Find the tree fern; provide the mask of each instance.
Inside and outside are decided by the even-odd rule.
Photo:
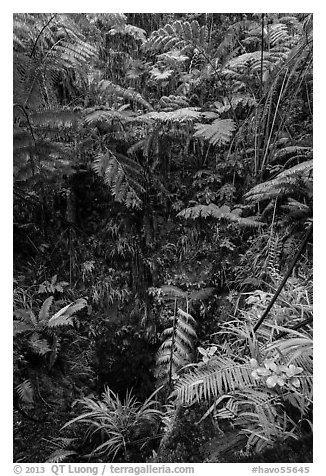
[[[139,207],[141,202],[140,196],[144,191],[142,184],[142,167],[135,161],[121,154],[115,153],[109,151],[105,154],[99,154],[93,163],[92,167],[96,174],[103,178],[106,185],[110,188],[111,192],[117,201],[124,203],[130,207]]]
[[[110,124],[114,121],[124,124],[128,122],[133,120],[133,116],[131,112],[118,110],[102,106],[100,107],[89,108],[84,110],[84,121],[86,125],[96,125],[106,123]]]
[[[120,35],[124,36],[127,35],[131,37],[135,40],[140,42],[142,45],[146,40],[146,31],[140,28],[133,25],[120,23],[115,25],[110,29],[109,33],[111,36]]]
[[[228,221],[238,223],[240,226],[257,227],[265,225],[254,217],[249,217],[245,218],[240,216],[237,212],[231,210],[229,206],[225,205],[219,207],[211,202],[209,205],[196,205],[192,207],[187,208],[179,212],[177,216],[188,219],[195,219],[200,217],[204,218],[211,217],[219,219],[225,219]]]
[[[159,104],[160,108],[164,109],[165,111],[178,109],[182,108],[186,108],[188,107],[189,99],[184,96],[180,96],[171,95],[167,96],[162,96],[159,101]]]
[[[250,190],[245,195],[246,200],[254,203],[266,199],[274,198],[277,196],[291,193],[294,189],[296,182],[299,178],[303,178],[307,182],[312,180],[310,176],[313,168],[313,160],[309,160],[294,166],[282,172],[274,179],[257,185]]]
[[[196,337],[196,333],[194,329],[195,321],[191,315],[180,308],[176,309],[176,304],[177,300],[175,299],[174,315],[170,317],[172,325],[163,332],[162,337],[165,338],[157,354],[155,374],[160,384],[162,383],[166,383],[170,386],[174,377],[179,369],[191,361],[194,340]]]
[[[163,111],[159,112],[151,112],[143,115],[138,118],[138,120],[145,121],[156,121],[164,123],[183,123],[192,122],[199,119],[202,115],[202,112],[197,109],[199,108],[191,107],[187,107],[185,108],[179,108],[172,111],[167,112]]]
[[[194,137],[202,138],[208,140],[211,144],[216,145],[222,145],[226,144],[231,141],[232,134],[236,126],[232,119],[216,119],[210,124],[195,124],[195,131]]]
[[[138,104],[151,111],[153,110],[153,107],[136,91],[131,88],[126,89],[110,81],[106,80],[102,80],[99,85],[100,92],[104,95],[108,97],[120,97],[133,103]]]
[[[153,32],[143,46],[145,51],[156,51],[160,50],[167,51],[174,49],[179,49],[182,53],[189,48],[205,48],[208,37],[208,29],[206,25],[200,27],[199,23],[195,20],[190,23],[187,21],[176,21],[171,24],[168,24],[158,30]]]

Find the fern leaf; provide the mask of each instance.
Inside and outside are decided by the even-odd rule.
[[[250,217],[244,218],[240,216],[235,211],[230,211],[230,207],[226,205],[219,207],[212,203],[208,205],[198,205],[191,207],[185,209],[179,212],[177,216],[182,217],[188,219],[195,219],[199,217],[207,218],[211,216],[218,219],[222,219],[223,218],[229,221],[238,223],[241,226],[255,227],[259,227],[265,225],[254,217]]]
[[[205,124],[195,124],[196,131],[194,137],[202,138],[208,140],[211,144],[216,145],[223,145],[227,143],[231,140],[232,134],[236,126],[232,119],[216,119],[213,123],[209,125]]]
[[[87,306],[87,301],[82,298],[73,303],[69,304],[61,309],[50,318],[48,322],[48,327],[54,327],[66,325],[73,325],[73,319],[76,313]]]
[[[144,51],[155,51],[159,50],[168,51],[177,48],[182,52],[190,48],[201,47],[205,47],[208,35],[208,30],[206,25],[200,27],[197,21],[193,20],[190,24],[188,21],[183,22],[179,20],[169,24],[168,24],[158,30],[153,32],[148,39],[143,45]]]
[[[19,398],[22,403],[29,404],[33,403],[34,399],[34,389],[32,383],[27,379],[20,384],[16,386],[16,390]]]
[[[153,108],[139,93],[134,90],[130,88],[126,89],[107,80],[101,80],[99,87],[102,92],[112,96],[119,96],[132,102],[139,104],[143,106],[152,112]]]
[[[172,316],[173,326],[168,328],[162,333],[163,341],[157,353],[155,375],[159,379],[159,383],[166,382],[171,383],[169,380],[177,371],[191,360],[194,339],[196,338],[196,334],[194,327],[196,323],[193,317],[188,313],[179,308],[176,315]]]
[[[52,296],[50,296],[50,297],[46,299],[42,305],[42,306],[39,313],[39,322],[46,321],[49,319],[49,311],[51,306],[53,302],[54,297]]]
[[[171,77],[174,71],[171,69],[166,69],[162,71],[161,71],[156,67],[155,67],[151,69],[150,74],[151,78],[156,81],[162,81],[166,80]]]
[[[42,356],[50,352],[51,352],[51,348],[49,345],[48,341],[45,339],[40,338],[38,334],[34,333],[29,340],[29,344],[31,348],[35,353],[40,355]]]
[[[168,122],[177,123],[182,123],[186,122],[193,121],[200,118],[202,114],[197,108],[193,107],[189,107],[185,108],[180,108],[173,111],[165,112],[166,111],[158,112],[151,112],[143,115],[136,119],[143,121],[157,121],[165,123],[170,123]]]
[[[135,199],[135,206],[139,206],[140,200],[138,194],[145,192],[141,184],[142,176],[142,167],[135,161],[121,154],[109,152],[106,154],[100,154],[95,160],[92,166],[94,171],[100,176],[104,177],[104,182],[109,186],[112,193],[116,200],[128,204],[128,198],[131,193]]]
[[[45,462],[48,463],[60,463],[64,461],[66,461],[69,456],[73,456],[77,454],[76,451],[70,450],[61,449],[57,449],[47,458]]]
[[[254,381],[252,377],[250,364],[240,364],[227,357],[213,357],[209,362],[209,364],[205,364],[180,377],[176,384],[175,389],[173,393],[180,402],[184,404],[189,404],[202,399],[210,400],[212,398],[216,398],[224,394],[230,393],[240,388],[244,388],[248,386],[253,385]]]
[[[274,179],[257,185],[250,190],[245,195],[245,199],[252,202],[257,202],[264,199],[276,197],[280,194],[288,193],[292,191],[294,185],[299,177],[307,178],[308,181],[313,167],[313,160],[308,160],[282,172]]]
[[[168,298],[174,298],[172,299],[179,298],[186,298],[187,294],[187,293],[181,290],[181,289],[176,286],[170,285],[164,285],[159,288],[164,296]]]
[[[103,108],[97,109],[92,108],[85,110],[85,114],[84,118],[85,124],[90,125],[104,123],[111,123],[114,121],[118,121],[122,123],[126,123],[132,121],[133,119],[130,113],[109,108]]]
[[[137,41],[139,41],[143,44],[146,40],[146,31],[140,28],[133,25],[127,24],[120,24],[122,23],[114,25],[111,29],[110,28],[109,34],[113,36],[118,34],[121,35],[129,35]]]

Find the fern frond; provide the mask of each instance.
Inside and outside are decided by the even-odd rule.
[[[143,106],[147,109],[151,111],[153,110],[153,107],[137,92],[131,88],[126,89],[107,80],[101,80],[99,86],[101,92],[109,96],[115,96],[113,97],[119,96],[133,103],[139,104]]]
[[[19,398],[22,403],[29,404],[33,403],[34,399],[34,389],[32,384],[29,379],[27,379],[23,381],[23,382],[16,386],[16,391]]]
[[[140,28],[133,25],[120,23],[121,24],[117,24],[110,29],[109,34],[113,36],[118,34],[121,35],[127,35],[131,36],[134,40],[139,41],[143,44],[146,40],[146,31]]]
[[[232,59],[226,64],[226,68],[232,71],[239,73],[243,73],[247,72],[252,73],[259,70],[261,66],[261,51],[256,51],[249,53],[245,53]],[[276,56],[269,52],[263,52],[263,69],[264,71],[269,69],[275,64],[278,59]]]
[[[215,119],[212,124],[195,124],[196,131],[194,137],[202,138],[208,140],[211,144],[216,145],[222,145],[226,144],[231,140],[232,134],[236,126],[232,119]]]
[[[208,400],[233,392],[239,389],[243,389],[254,384],[254,380],[251,374],[252,370],[249,364],[236,362],[230,358],[226,357],[214,357],[210,359],[209,363],[201,364],[195,369],[183,375],[176,383],[173,394],[181,404],[189,404],[203,399]]]
[[[50,297],[46,299],[42,305],[41,310],[40,308],[39,317],[38,315],[39,322],[44,322],[48,321],[49,317],[49,311],[55,297],[51,296]]]
[[[308,182],[313,166],[313,160],[309,160],[294,166],[282,172],[274,179],[257,185],[250,190],[245,195],[245,199],[252,202],[257,202],[264,199],[276,197],[280,194],[283,194],[291,192],[294,185],[299,177],[305,178]]]
[[[272,278],[274,278],[276,282],[279,282],[281,278],[280,269],[280,260],[282,248],[282,243],[278,233],[272,230],[269,241],[268,251],[267,266]]]
[[[111,192],[117,201],[122,202],[128,205],[130,197],[134,199],[134,204],[131,206],[139,206],[140,200],[139,195],[144,192],[143,186],[141,185],[142,179],[142,167],[135,161],[123,155],[109,151],[107,154],[100,154],[93,163],[92,167],[96,174],[103,177],[104,181],[110,188]]]
[[[179,288],[177,286],[169,285],[163,285],[159,288],[162,293],[164,297],[171,299],[172,297],[173,299],[180,298],[185,298],[187,297],[187,293],[183,291]]]
[[[208,35],[208,30],[206,25],[200,27],[198,22],[194,20],[190,23],[187,21],[183,22],[178,20],[170,24],[168,24],[158,30],[153,32],[148,39],[143,45],[144,51],[156,51],[160,50],[167,51],[174,49],[178,49],[182,53],[189,48],[205,48]]]
[[[102,123],[112,123],[112,121],[118,121],[124,123],[132,121],[133,119],[132,115],[128,112],[116,110],[111,108],[106,108],[100,107],[102,108],[92,108],[84,110],[84,118],[85,124],[90,125]]]
[[[155,374],[160,384],[165,383],[171,384],[171,380],[180,368],[189,363],[191,359],[193,347],[193,343],[196,338],[196,334],[194,327],[196,323],[193,317],[188,313],[179,308],[178,307],[176,315],[170,317],[173,322],[173,326],[168,328],[162,333],[163,341],[157,353],[156,362]]]
[[[67,460],[67,458],[71,456],[75,456],[77,454],[76,451],[73,450],[57,449],[47,458],[45,462],[48,463],[60,463]]]
[[[240,216],[236,213],[231,211],[229,206],[225,205],[219,207],[212,203],[208,205],[198,205],[191,207],[185,209],[179,212],[177,216],[185,218],[195,219],[199,217],[207,218],[211,216],[218,219],[222,219],[223,218],[229,221],[235,222],[242,226],[256,227],[265,225],[263,223],[258,221],[255,217],[250,217],[244,218]]]
[[[63,128],[70,128],[76,125],[79,119],[79,113],[65,107],[64,108],[48,109],[43,109],[39,111],[36,111],[30,114],[30,119],[33,125],[37,127],[46,128],[56,129]]]
[[[257,105],[257,101],[251,96],[243,94],[233,94],[231,99],[227,98],[223,98],[223,102],[214,102],[214,112],[215,110],[220,114],[224,113],[228,111],[232,108],[234,110],[238,108],[240,106],[244,108],[247,107],[249,108]]]
[[[52,328],[54,327],[66,325],[73,325],[73,319],[76,313],[87,306],[87,301],[82,298],[73,303],[69,304],[61,309],[50,318],[48,322],[48,327]]]
[[[171,69],[165,69],[162,71],[156,67],[153,67],[150,72],[150,74],[151,78],[155,81],[164,81],[171,77],[174,71]]]
[[[172,111],[166,112],[165,111],[159,112],[151,112],[138,117],[137,119],[147,121],[157,121],[165,123],[171,122],[174,123],[180,123],[192,121],[197,120],[201,117],[202,113],[197,108],[193,107],[188,107],[186,108],[180,108]]]
[[[159,101],[159,104],[160,108],[167,110],[173,110],[183,108],[187,108],[188,106],[189,100],[184,96],[179,96],[171,95],[169,96],[162,96]]]
[[[287,146],[275,151],[271,160],[271,162],[282,160],[285,158],[293,157],[294,159],[297,157],[307,156],[311,155],[312,151],[312,147],[296,146]]]

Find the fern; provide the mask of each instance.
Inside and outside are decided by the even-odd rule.
[[[194,137],[202,138],[208,140],[211,144],[216,145],[222,145],[226,144],[231,140],[232,134],[236,126],[232,119],[217,119],[213,121],[213,123],[208,125],[204,124],[195,124],[196,131]]]
[[[274,179],[257,185],[247,192],[245,195],[246,200],[254,203],[262,200],[274,198],[280,195],[288,194],[292,192],[296,183],[299,178],[303,178],[307,182],[311,181],[310,175],[313,167],[313,160],[308,160],[282,172]]]
[[[143,175],[142,174],[142,167],[135,161],[121,154],[115,153],[109,151],[105,154],[100,154],[93,163],[92,167],[96,174],[103,178],[106,185],[110,188],[111,192],[117,201],[125,203],[128,206],[135,207],[139,207],[141,200],[139,195],[143,193],[144,189],[141,184]]]
[[[193,342],[196,337],[196,333],[194,329],[195,321],[191,315],[179,308],[176,310],[176,298],[174,315],[170,319],[173,325],[165,330],[162,335],[165,339],[157,353],[155,374],[160,384],[166,383],[170,386],[179,369],[191,361],[193,346]]]
[[[34,401],[34,389],[32,384],[29,379],[27,379],[23,381],[23,382],[16,386],[16,390],[19,400],[24,404],[32,404]]]
[[[56,313],[49,319],[47,324],[49,328],[52,328],[60,326],[72,325],[75,314],[79,311],[83,309],[87,306],[87,301],[83,298],[78,299],[73,303],[69,304],[61,309]]]
[[[253,218],[250,217],[244,218],[238,215],[235,211],[231,211],[229,206],[225,205],[219,207],[211,202],[209,205],[198,205],[191,207],[185,209],[179,212],[177,216],[188,219],[195,219],[200,217],[204,218],[211,217],[219,219],[225,219],[228,221],[237,223],[241,226],[256,227],[263,226],[264,224],[253,217]]]
[[[115,121],[122,124],[125,124],[134,120],[133,113],[129,111],[125,111],[120,108],[118,110],[102,106],[100,107],[89,108],[84,110],[84,121],[86,125],[96,125],[106,123],[112,124]]]
[[[227,112],[231,109],[235,110],[239,107],[246,108],[244,107],[250,108],[257,105],[256,99],[248,95],[240,94],[233,94],[231,98],[223,98],[221,102],[214,102],[214,108],[213,110],[220,114]]]
[[[269,36],[267,40],[269,42],[270,46],[274,46],[280,43],[284,43],[290,38],[288,34],[288,30],[287,26],[283,23],[278,23],[270,26],[269,31]]]
[[[190,305],[192,301],[197,301],[204,300],[211,296],[214,293],[215,289],[214,287],[207,287],[189,292],[182,291],[181,289],[176,286],[170,285],[164,285],[158,288],[159,291],[165,299],[185,299]]]
[[[75,450],[68,448],[71,444],[76,442],[76,438],[64,438],[60,437],[58,438],[52,438],[50,441],[52,445],[56,448],[48,457],[45,462],[48,463],[59,463],[67,460],[68,457],[77,455],[77,452]]]
[[[204,400],[210,400],[246,387],[253,385],[254,380],[251,374],[252,369],[247,362],[237,362],[231,358],[222,356],[218,357],[213,356],[207,363],[201,363],[194,369],[180,377],[176,383],[175,388],[172,395],[176,397],[178,401],[183,404],[190,404]]]
[[[159,104],[160,108],[167,110],[173,110],[183,108],[187,108],[189,100],[184,96],[179,96],[172,95],[168,96],[162,96],[159,101]]]
[[[280,270],[280,259],[282,248],[282,242],[279,236],[279,234],[272,230],[271,235],[269,240],[268,255],[267,261],[268,265],[267,266],[271,276],[277,284],[281,279]]]
[[[232,59],[225,65],[228,70],[235,72],[239,74],[246,73],[253,74],[260,70],[263,64],[263,71],[265,71],[273,67],[273,66],[278,60],[278,56],[270,52],[263,52],[263,60],[261,64],[261,51],[256,51],[249,53],[245,53]]]
[[[131,36],[134,40],[139,41],[142,45],[146,40],[146,31],[140,28],[133,25],[126,24],[120,23],[121,24],[117,24],[110,29],[109,34],[113,36],[118,34],[119,35],[127,35]]]
[[[151,78],[155,81],[164,81],[168,79],[172,76],[174,71],[171,69],[165,69],[162,71],[156,67],[155,67],[151,69],[150,74]]]
[[[156,121],[164,123],[184,123],[191,122],[197,119],[197,120],[202,116],[202,112],[197,109],[199,108],[191,107],[187,107],[185,108],[179,108],[175,110],[167,112],[164,111],[160,112],[152,112],[142,115],[138,119],[142,121]]]
[[[115,97],[117,96],[127,100],[133,103],[139,104],[152,112],[153,108],[138,92],[137,92],[130,88],[126,89],[122,87],[107,80],[102,80],[99,84],[99,88],[102,94],[104,94],[107,96]]]
[[[53,296],[49,296],[43,303],[37,317],[32,310],[19,309],[14,312],[15,319],[13,323],[14,333],[14,337],[24,334],[29,334],[28,343],[29,348],[36,354],[43,356],[49,356],[49,366],[51,367],[54,363],[60,350],[60,340],[54,331],[61,326],[68,326],[73,325],[73,321],[76,316],[76,313],[87,306],[87,302],[84,298],[76,300],[74,303],[69,304],[61,309],[50,318],[50,309],[53,302]]]
[[[208,30],[206,25],[200,27],[199,23],[194,19],[190,24],[188,21],[176,21],[171,24],[168,24],[158,30],[153,32],[148,39],[143,45],[143,49],[146,51],[159,51],[157,50],[169,51],[173,49],[178,49],[182,54],[190,48],[205,48],[208,36]]]

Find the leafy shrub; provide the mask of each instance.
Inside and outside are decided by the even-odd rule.
[[[80,415],[66,423],[63,428],[76,423],[83,423],[87,425],[87,430],[85,435],[85,439],[93,448],[89,456],[103,456],[110,457],[112,462],[119,453],[126,452],[133,445],[142,448],[146,443],[149,436],[157,426],[163,414],[157,407],[158,403],[154,397],[160,389],[158,389],[143,403],[138,402],[131,392],[127,392],[123,403],[120,399],[108,386],[102,394],[102,400],[99,401],[89,397],[85,397],[76,402],[82,405],[84,412]]]

